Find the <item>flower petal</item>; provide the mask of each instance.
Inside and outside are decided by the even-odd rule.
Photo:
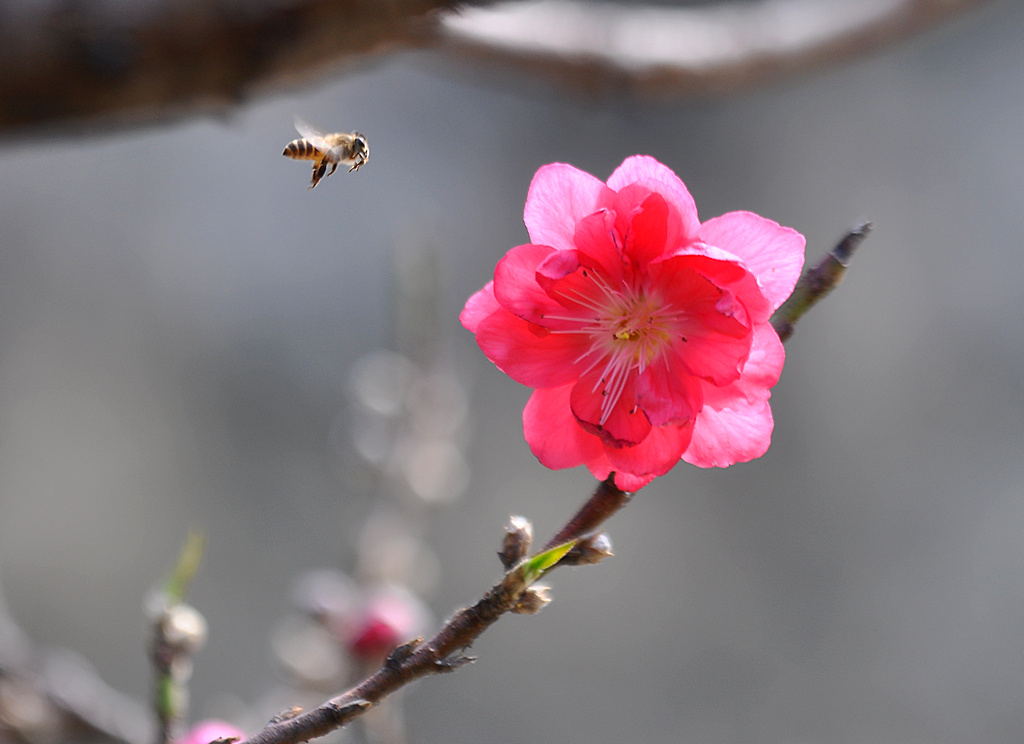
[[[683,372],[712,382],[717,385],[725,385],[738,378],[751,348],[751,329],[738,318],[723,311],[723,298],[731,298],[731,293],[718,288],[705,276],[689,267],[696,257],[690,256],[678,256],[652,267],[651,273],[663,300],[680,317],[672,329],[677,338],[666,353],[680,364]],[[742,271],[737,265],[731,263],[732,268]]]
[[[730,300],[728,305],[723,305],[720,309],[736,315],[745,325],[768,321],[773,310],[755,276],[734,256],[713,246],[705,245],[703,249],[704,253],[685,251],[679,253],[672,258],[687,258],[686,265],[704,276],[717,287],[729,291]]]
[[[548,257],[559,252],[548,246],[528,244],[510,249],[496,266],[493,285],[495,298],[500,305],[513,314],[530,322],[543,324],[544,315],[559,311],[559,306],[537,282],[537,268]]]
[[[719,387],[704,385],[704,404],[719,409],[727,406],[731,400],[744,399],[751,402],[767,400],[770,394],[768,390],[778,382],[785,359],[784,347],[777,334],[770,324],[764,323],[754,328],[751,350],[739,378],[727,385]]]
[[[693,441],[683,457],[687,462],[703,467],[722,467],[738,462],[745,462],[763,455],[769,446],[774,423],[769,405],[770,389],[779,379],[785,357],[783,345],[771,325],[766,323],[755,328],[753,348],[739,380],[724,387],[704,386],[704,406],[696,420]]]
[[[660,194],[651,193],[632,217],[623,253],[637,270],[645,271],[650,263],[665,254],[668,228],[668,218],[669,208],[665,200]]]
[[[615,472],[643,477],[651,478],[665,474],[677,464],[690,444],[694,428],[692,424],[682,426],[666,426],[655,428],[644,441],[633,447],[615,449],[606,447],[605,452]]]
[[[621,191],[631,184],[639,184],[646,188],[648,193],[659,193],[679,216],[678,234],[674,236],[676,243],[682,245],[691,243],[697,239],[700,231],[700,224],[695,203],[690,193],[679,178],[671,169],[649,156],[638,155],[627,158],[612,174],[608,180],[608,187],[616,191]]]
[[[614,484],[620,489],[627,492],[635,492],[652,481],[657,476],[653,474],[639,475],[620,471],[615,471]],[[606,454],[602,451],[600,456],[585,463],[586,467],[597,480],[602,481],[607,479],[614,469]]]
[[[620,251],[621,246],[616,243],[616,213],[606,210],[601,210],[582,219],[578,224],[574,239],[581,264],[596,270],[611,286],[621,286],[626,268],[626,263]]]
[[[651,482],[654,478],[666,473],[679,462],[681,453],[689,443],[691,427],[672,432],[677,427],[666,427],[653,433],[649,443],[645,440],[646,448],[634,448],[622,449],[606,448],[599,457],[585,463],[589,471],[599,480],[606,480],[613,470],[615,474],[614,481],[616,486],[625,492],[634,492]],[[653,470],[647,470],[653,457],[660,465]]]
[[[610,392],[609,383],[604,377],[606,370],[601,367],[595,367],[582,375],[571,391],[570,402],[573,414],[587,432],[599,437],[606,444],[613,447],[630,447],[642,441],[651,430],[651,424],[636,404],[636,374],[627,372],[620,389]]]
[[[709,244],[725,250],[741,259],[746,267],[755,275],[774,311],[790,296],[800,275],[804,260],[805,239],[800,233],[751,212],[738,211],[725,214],[707,221],[701,226],[700,233],[701,239]]]
[[[577,221],[600,209],[602,199],[609,200],[613,195],[609,194],[608,187],[597,178],[563,162],[542,166],[534,176],[529,189],[524,211],[524,220],[532,243],[548,245],[558,250],[572,249]]]
[[[554,388],[544,388],[535,390],[526,404],[523,414],[524,436],[532,452],[544,466],[554,469],[574,467],[603,456],[603,448],[598,438],[584,431],[572,414],[569,401],[572,384]]]
[[[637,400],[652,426],[679,425],[692,422],[703,406],[703,387],[698,379],[685,371],[674,357],[648,367],[640,376],[637,385]]]
[[[500,306],[494,296],[493,281],[487,283],[482,289],[472,295],[467,301],[459,317],[460,321],[466,329],[475,334],[479,323],[485,318],[500,308]]]
[[[774,423],[771,410],[767,399],[750,401],[741,398],[731,401],[728,407],[716,410],[706,405],[698,415],[690,445],[681,458],[687,462],[702,467],[724,467],[740,462],[746,462],[764,454],[769,447]]]
[[[575,361],[583,352],[579,346],[580,340],[572,335],[554,334],[539,325],[527,322],[502,307],[477,324],[476,336],[477,342],[484,354],[500,369],[519,383],[532,387],[552,387],[565,384],[576,379],[579,373]]]
[[[616,487],[625,492],[630,493],[635,492],[652,481],[656,476],[652,474],[644,476],[638,476],[626,473],[616,472],[614,480]],[[610,466],[605,472],[604,476],[598,475],[594,468],[593,469],[588,462],[588,468],[599,480],[604,481],[608,476],[611,470]]]

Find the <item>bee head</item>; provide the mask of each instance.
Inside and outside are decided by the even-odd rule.
[[[353,141],[351,146],[353,158],[355,162],[353,170],[365,164],[369,158],[369,147],[366,137],[357,132],[353,134]]]

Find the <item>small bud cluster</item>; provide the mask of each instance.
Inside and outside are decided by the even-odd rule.
[[[501,550],[497,552],[504,568],[510,572],[518,566],[522,568],[529,557],[533,535],[532,524],[523,516],[511,516],[505,527]],[[602,531],[580,539],[558,560],[557,554],[551,561],[559,564],[575,566],[596,564],[613,554],[610,538]],[[531,615],[537,613],[553,600],[550,595],[550,586],[534,585],[523,589],[511,611],[516,614]],[[546,571],[548,567],[543,567],[534,575],[526,575],[519,580],[527,585]],[[537,556],[544,556],[543,551]]]

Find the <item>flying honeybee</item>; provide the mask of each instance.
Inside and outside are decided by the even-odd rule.
[[[333,174],[339,165],[350,165],[349,172],[356,171],[368,161],[369,155],[368,143],[364,135],[357,132],[345,133],[325,133],[301,119],[295,118],[295,128],[302,137],[292,141],[284,148],[283,155],[297,160],[312,160],[312,179],[309,188],[314,188],[324,176]],[[328,164],[332,168],[327,172]]]

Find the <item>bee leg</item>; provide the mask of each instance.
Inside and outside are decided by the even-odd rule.
[[[332,175],[336,170],[338,166],[337,162],[333,163],[332,162],[332,167],[330,171],[331,172],[326,175]]]
[[[314,188],[324,175],[327,165],[326,161],[321,161],[314,164],[313,171],[312,182],[309,188]]]

